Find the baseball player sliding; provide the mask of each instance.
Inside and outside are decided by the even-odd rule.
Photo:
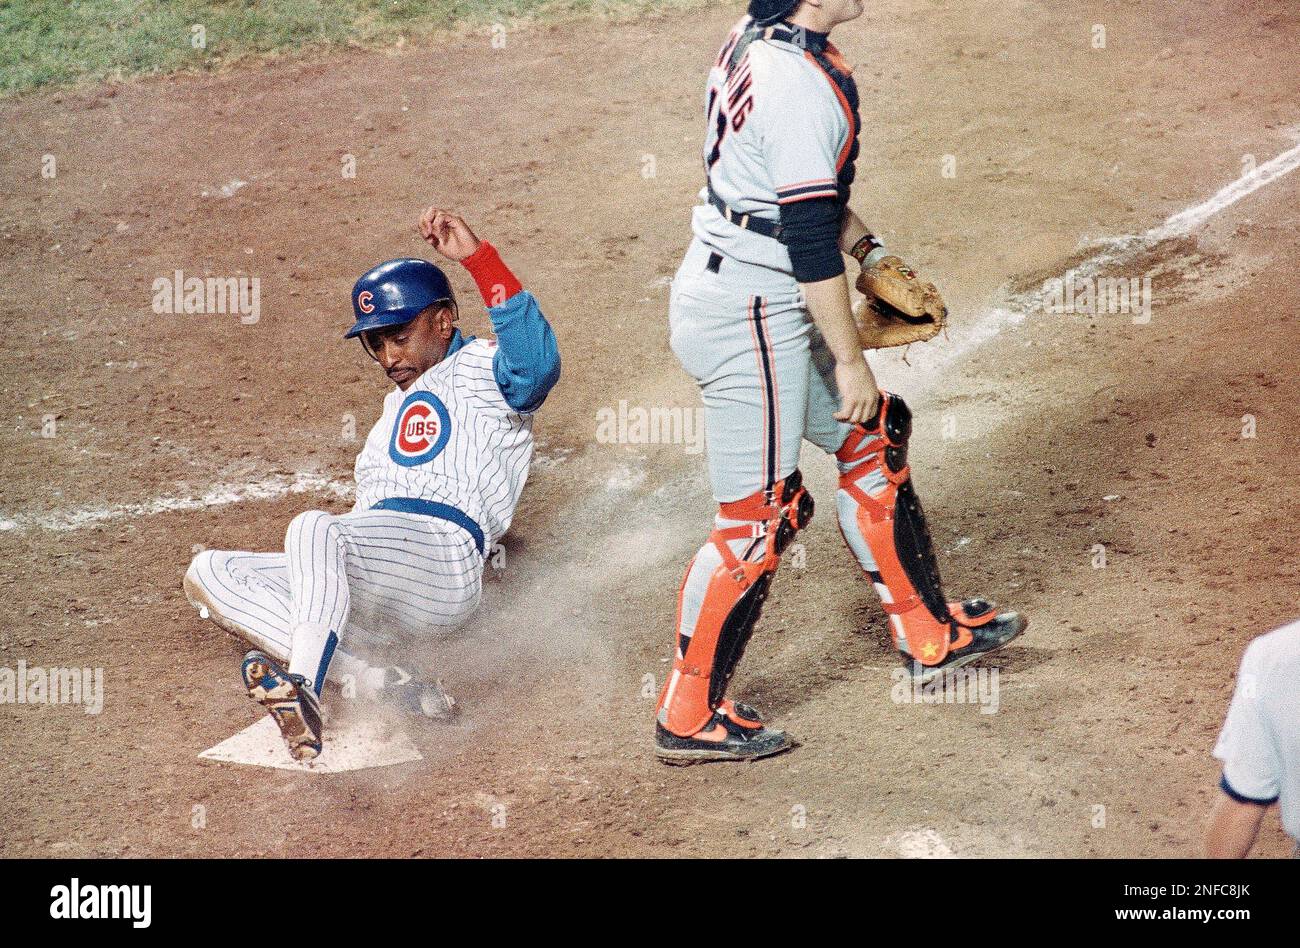
[[[712,490],[720,506],[713,531],[688,567],[680,593],[673,668],[657,706],[656,751],[666,762],[760,758],[792,747],[789,735],[767,727],[754,709],[724,698],[787,544],[814,512],[797,466],[803,438],[836,457],[840,473],[835,512],[847,544],[881,598],[894,642],[912,673],[924,682],[1002,646],[1025,629],[1027,620],[978,598],[949,603],[943,592],[929,530],[910,478],[906,457],[912,417],[902,398],[879,389],[862,350],[928,339],[941,329],[946,313],[937,291],[884,249],[848,205],[860,130],[857,89],[851,71],[828,36],[835,27],[862,15],[862,0],[752,0],[748,14],[732,29],[708,77],[705,185],[692,219],[693,238],[673,282],[670,297],[671,347],[702,389]],[[870,304],[853,313],[842,251],[863,266],[858,281]]]
[[[381,263],[357,280],[351,293],[355,321],[345,338],[357,337],[395,385],[355,462],[356,502],[350,514],[305,511],[287,527],[284,554],[204,551],[194,558],[183,581],[187,597],[219,625],[255,646],[243,659],[242,672],[248,691],[274,717],[294,758],[313,759],[322,752],[320,695],[328,676],[352,675],[359,690],[378,696],[395,689],[394,669],[370,666],[347,650],[350,640],[428,639],[465,621],[479,603],[485,555],[509,526],[527,477],[533,449],[532,419],[561,373],[556,338],[538,305],[488,242],[480,241],[458,215],[431,207],[420,220],[420,233],[443,257],[462,263],[474,279],[488,309],[495,341],[461,335],[455,294],[442,270],[424,259],[400,258]],[[430,716],[449,716],[453,705],[437,684],[406,683],[402,690]]]

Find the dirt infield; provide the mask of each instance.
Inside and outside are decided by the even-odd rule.
[[[906,396],[918,418],[911,459],[951,594],[982,594],[1029,612],[1030,631],[998,657],[999,707],[896,701],[883,615],[836,533],[832,465],[809,451],[803,470],[822,511],[802,539],[807,561],[783,569],[733,688],[803,740],[794,753],[746,767],[663,768],[650,757],[652,686],[666,673],[677,584],[712,515],[703,459],[683,444],[610,444],[595,435],[602,408],[695,406],[695,390],[667,349],[667,284],[688,238],[688,211],[698,189],[703,74],[736,8],[601,29],[531,27],[495,50],[486,38],[144,82],[3,100],[0,315],[10,343],[0,351],[0,528],[0,665],[103,667],[105,708],[0,705],[0,855],[46,855],[1194,855],[1218,775],[1210,754],[1244,643],[1300,613],[1296,345],[1300,174],[1282,175],[1181,235],[1140,247],[1114,275],[1152,278],[1151,315],[1020,313],[1008,301],[1098,254],[1094,240],[1144,233],[1300,142],[1296,41],[1300,14],[1264,2],[1071,4],[1009,0],[967,5],[891,0],[835,35],[858,74],[866,125],[853,206],[950,298],[952,338],[874,362],[883,385]],[[348,506],[327,484],[349,479],[352,461],[386,388],[358,346],[342,343],[352,279],[382,258],[421,252],[414,222],[428,202],[452,204],[499,247],[543,303],[560,336],[565,374],[538,421],[539,458],[481,615],[447,651],[426,657],[468,711],[463,727],[416,731],[424,762],[327,778],[199,761],[195,755],[258,718],[238,683],[238,644],[189,610],[179,580],[195,546],[275,550],[296,511]],[[154,280],[175,274],[260,279],[259,315],[154,313]],[[1256,852],[1280,856],[1290,849],[1271,816]],[[463,307],[470,330],[486,328],[481,308]]]

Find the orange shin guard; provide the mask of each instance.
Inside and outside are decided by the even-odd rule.
[[[660,725],[684,738],[701,731],[719,708],[735,723],[747,727],[761,727],[761,722],[748,719],[722,698],[758,619],[781,555],[798,529],[806,525],[813,513],[813,498],[802,488],[800,472],[796,471],[785,480],[740,501],[720,504],[721,518],[748,522],[738,526],[715,529],[708,539],[720,554],[721,562],[711,574],[692,636],[681,635],[685,580],[679,597],[677,644],[673,669],[660,697],[656,712]],[[761,555],[755,559],[738,559],[729,542],[749,538],[762,544]]]
[[[877,573],[870,575],[882,597],[882,607],[888,615],[891,634],[899,651],[926,666],[941,663],[951,650],[971,642],[970,628],[993,617],[967,617],[960,604],[945,602],[938,566],[925,516],[911,481],[906,449],[911,430],[911,412],[901,398],[882,391],[882,404],[875,419],[854,429],[836,455],[841,464],[850,466],[840,475],[839,486],[857,502],[857,523],[875,561]],[[857,483],[872,470],[879,470],[886,482],[884,489],[869,496]]]

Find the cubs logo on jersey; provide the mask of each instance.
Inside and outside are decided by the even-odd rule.
[[[389,455],[396,464],[406,467],[411,467],[426,463],[438,455],[445,447],[450,437],[451,422],[448,410],[437,396],[427,391],[417,391],[407,397],[399,410],[390,440]]]

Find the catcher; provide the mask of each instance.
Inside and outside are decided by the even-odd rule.
[[[939,293],[883,247],[848,206],[859,136],[858,93],[849,67],[828,37],[832,29],[861,15],[861,0],[752,0],[748,14],[732,29],[708,77],[705,185],[691,221],[694,237],[674,279],[670,300],[671,347],[703,392],[711,484],[720,508],[711,534],[687,569],[680,593],[673,668],[656,709],[656,752],[666,762],[760,758],[792,747],[790,736],[765,726],[755,709],[724,698],[787,545],[815,508],[797,467],[804,438],[836,457],[840,474],[835,509],[846,543],[880,596],[894,643],[912,674],[923,683],[1003,646],[1025,629],[1027,620],[979,598],[950,603],[944,593],[927,523],[910,478],[907,455],[912,416],[901,398],[879,389],[862,350],[924,341],[939,333],[947,314]],[[854,318],[842,251],[862,265],[856,284],[868,297]]]

